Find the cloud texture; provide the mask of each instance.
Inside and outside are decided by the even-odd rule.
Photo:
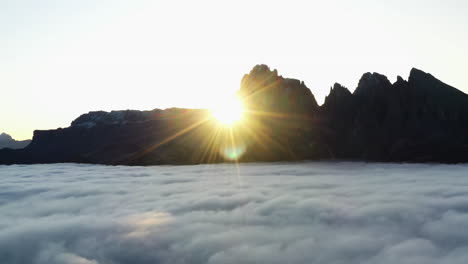
[[[227,263],[327,263],[338,264],[443,263],[465,264],[468,257],[468,165],[410,165],[351,163],[274,163],[270,164],[241,164],[238,168],[231,164],[188,166],[116,167],[70,164],[11,166],[0,166],[0,263],[13,264],[72,264]]]

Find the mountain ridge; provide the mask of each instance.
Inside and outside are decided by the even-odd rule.
[[[32,141],[30,140],[17,140],[13,139],[10,135],[5,133],[1,133],[0,136],[0,149],[6,148],[13,149],[20,149],[25,147]]]
[[[271,70],[268,65],[260,64],[243,76],[238,94],[247,108],[245,128],[234,131],[242,146],[242,154],[234,160],[242,162],[293,160],[354,160],[396,162],[441,162],[445,163],[468,162],[468,95],[421,70],[412,67],[408,81],[399,76],[392,84],[386,76],[375,72],[364,73],[353,93],[337,82],[332,86],[322,105],[318,105],[312,92],[301,80],[282,77],[276,69]],[[216,163],[226,161],[226,144],[222,142],[223,135],[215,139],[210,136],[217,128],[207,109],[172,109],[144,111],[127,110],[107,112],[101,111],[90,112],[75,119],[68,128],[34,132],[33,142],[23,150],[0,150],[0,164],[27,163],[74,162],[135,165]]]

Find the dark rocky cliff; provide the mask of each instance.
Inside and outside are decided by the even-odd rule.
[[[35,131],[32,143],[22,150],[0,149],[0,164],[28,163],[75,162],[110,164],[146,165],[155,164],[190,164],[220,162],[233,159],[242,162],[257,161],[337,159],[375,161],[416,162],[468,162],[468,95],[438,80],[431,75],[416,69],[411,70],[408,82],[400,77],[393,84],[383,75],[376,73],[364,73],[353,93],[339,84],[334,84],[322,107],[318,105],[310,89],[301,81],[282,77],[265,65],[258,65],[242,78],[239,94],[246,107],[245,120],[232,129],[220,128],[207,110],[175,109],[144,111],[134,111],[90,112],[79,117],[67,128],[44,131]]]
[[[345,96],[337,97],[333,88],[322,109],[321,118],[327,122],[331,133],[325,140],[333,146],[332,150],[338,158],[368,160],[397,161],[410,161],[459,162],[468,160],[468,128],[467,124],[468,112],[468,96],[462,92],[438,80],[431,75],[412,68],[408,82],[399,77],[396,83],[391,84],[385,76],[375,73],[367,73],[363,75],[356,89],[352,95],[347,92],[340,92]]]
[[[254,111],[256,110],[294,115],[306,115],[313,116],[318,109],[318,105],[314,96],[310,90],[306,86],[303,82],[296,79],[285,78],[278,75],[277,70],[271,70],[267,65],[256,65],[251,71],[242,78],[239,93],[243,99],[244,103],[248,105],[250,110]]]

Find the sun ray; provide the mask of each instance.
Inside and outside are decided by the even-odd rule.
[[[170,142],[175,139],[187,133],[205,123],[210,120],[208,119],[210,118],[203,118],[203,119],[190,125],[190,126],[184,128],[180,130],[174,134],[165,138],[157,143],[152,145],[153,146],[148,147],[142,151],[141,151],[129,158],[127,160],[131,161],[139,158],[152,151],[153,151],[163,145]]]
[[[213,117],[221,124],[227,126],[231,126],[238,122],[242,119],[244,112],[244,108],[243,104],[239,98],[234,97],[232,98],[228,98],[225,100],[219,100],[216,105],[211,108],[211,112]]]
[[[209,163],[214,162],[216,161],[217,151],[214,150],[218,148],[217,145],[219,145],[219,140],[221,131],[220,127],[215,127],[213,133],[209,133],[208,138],[205,140],[203,145],[204,147],[200,156],[200,160],[201,162],[205,161]]]

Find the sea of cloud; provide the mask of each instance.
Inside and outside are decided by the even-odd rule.
[[[319,263],[343,264],[468,263],[468,165],[371,164],[367,163],[315,163],[229,164],[188,166],[165,166],[135,167],[68,164],[13,166],[0,166],[0,264],[67,264],[244,263]]]

